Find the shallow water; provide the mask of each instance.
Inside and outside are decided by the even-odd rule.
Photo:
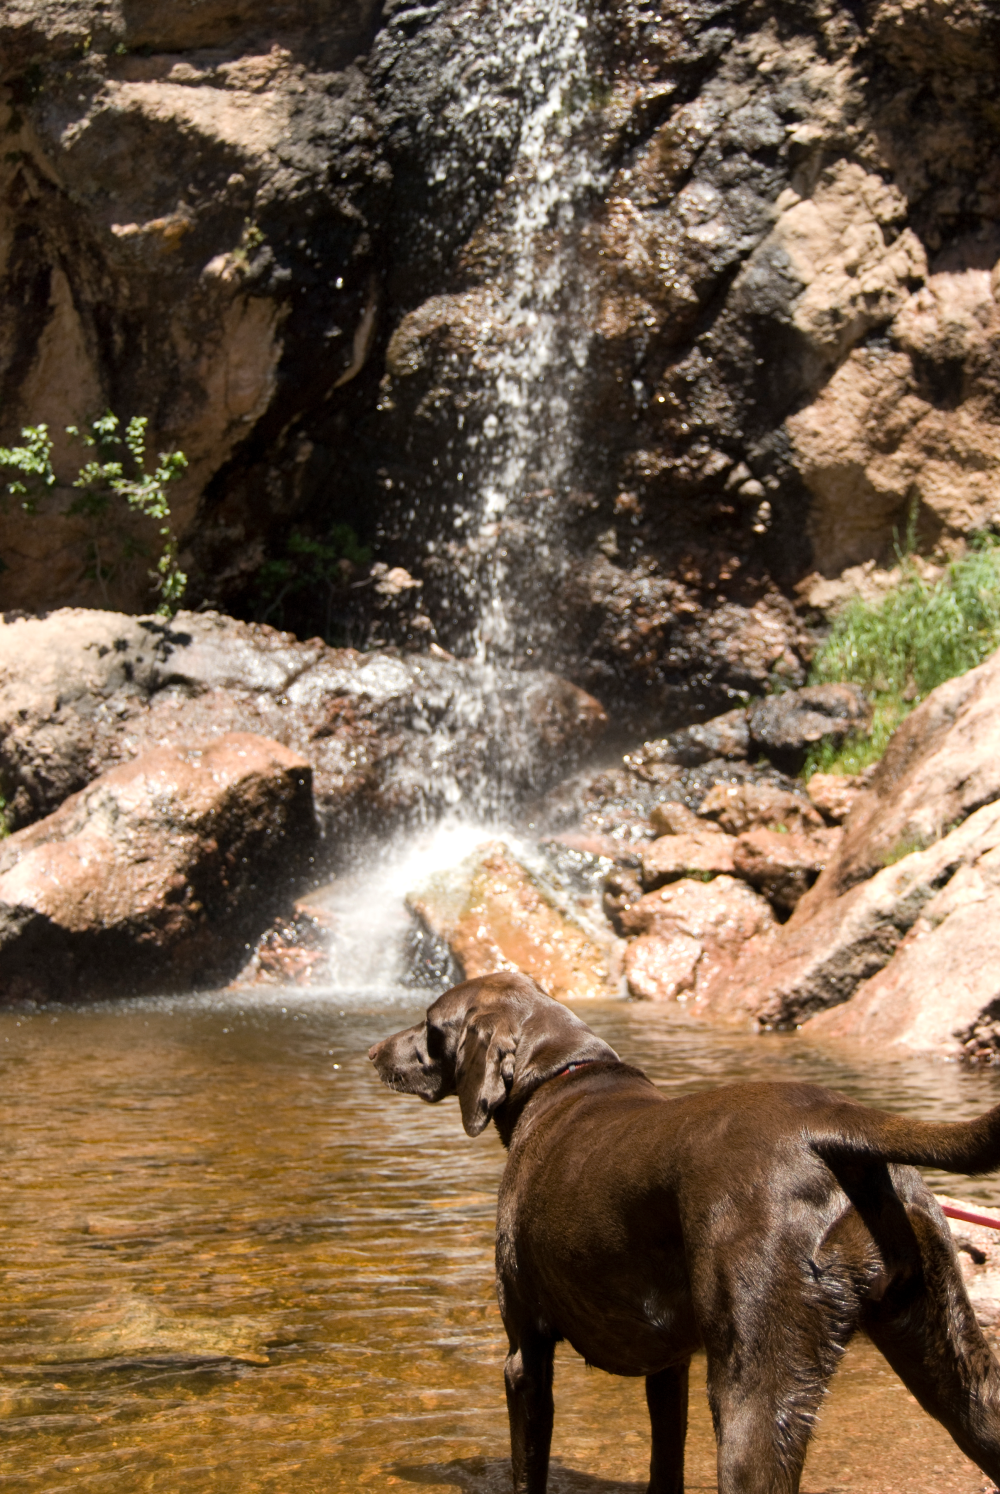
[[[331,1491],[393,1487],[488,1494],[509,1488],[501,1368],[505,1346],[492,1288],[492,1219],[503,1155],[495,1134],[465,1139],[454,1100],[433,1108],[383,1091],[364,1055],[371,1041],[411,1021],[426,1000],[411,994],[249,994],[0,1015],[0,1171],[3,1290],[0,1306],[0,1486],[5,1491]],[[874,1102],[931,1118],[971,1115],[1000,1098],[1000,1074],[917,1060],[890,1063],[818,1051],[798,1036],[718,1034],[651,1006],[607,1002],[580,1007],[587,1021],[663,1086],[680,1092],[735,1078],[814,1078]],[[981,1491],[989,1483],[919,1409],[869,1345],[851,1349],[826,1407],[802,1487],[809,1491]],[[563,1345],[557,1363],[553,1490],[579,1494],[642,1494],[648,1451],[642,1384],[590,1371]],[[688,1488],[714,1490],[714,1449],[704,1395],[692,1400]],[[948,1191],[1000,1204],[1000,1183],[948,1179]]]

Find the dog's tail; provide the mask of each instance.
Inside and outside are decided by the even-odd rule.
[[[833,1105],[808,1126],[813,1150],[826,1161],[876,1161],[935,1167],[953,1173],[977,1175],[1000,1169],[1000,1105],[968,1122],[940,1123],[919,1121],[845,1101]]]

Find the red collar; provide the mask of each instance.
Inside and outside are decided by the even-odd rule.
[[[559,1078],[571,1073],[580,1068],[601,1061],[599,1060],[585,1060],[571,1063],[555,1074],[552,1078]]]

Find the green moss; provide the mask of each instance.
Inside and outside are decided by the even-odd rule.
[[[837,747],[825,740],[810,752],[804,772],[858,773],[881,757],[893,732],[909,712],[937,686],[979,664],[1000,645],[1000,543],[992,536],[981,537],[964,557],[950,563],[941,579],[924,581],[911,558],[901,557],[901,581],[877,604],[854,599],[837,615],[829,636],[814,660],[809,682],[845,681],[860,685],[873,700],[874,716],[870,737],[851,739]]]

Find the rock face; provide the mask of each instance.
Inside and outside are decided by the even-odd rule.
[[[235,973],[246,956],[246,947],[266,926],[306,869],[317,840],[309,764],[286,747],[258,736],[227,734],[203,748],[159,748],[104,774],[49,816],[0,842],[0,999],[71,999],[208,985]]]
[[[1000,721],[996,704],[1000,681],[1000,654],[995,654],[978,667],[938,687],[900,726],[850,814],[839,853],[828,869],[820,894],[828,889],[839,892],[872,875],[881,866],[938,839],[951,826],[962,822],[970,812],[1000,797]]]
[[[3,330],[0,375],[5,437],[27,422],[47,421],[57,439],[56,469],[65,477],[73,471],[64,427],[112,409],[150,417],[153,448],[179,445],[191,462],[172,502],[187,561],[215,597],[260,566],[267,530],[296,509],[304,490],[335,481],[336,449],[374,339],[379,293],[373,230],[381,219],[387,179],[370,92],[355,61],[370,45],[377,18],[372,0],[336,0],[318,10],[300,0],[272,7],[253,0],[193,6],[27,2],[6,6],[0,23],[6,150],[0,170],[5,230],[0,246]],[[128,557],[129,539],[149,542],[152,530],[114,513],[95,523],[72,509],[73,491],[61,488],[45,499],[38,519],[10,507],[3,519],[3,606],[35,608],[71,603],[142,610],[149,599],[148,561]]]
[[[51,812],[69,795],[112,766],[165,743],[206,744],[228,731],[250,732],[284,743],[312,764],[318,812],[328,838],[347,828],[377,830],[463,802],[484,812],[543,783],[593,742],[607,720],[597,702],[566,682],[541,671],[513,674],[429,655],[361,654],[213,614],[180,614],[169,624],[160,619],[68,608],[43,619],[0,624],[0,785],[13,829]]]
[[[463,980],[498,970],[518,970],[532,977],[546,993],[560,1000],[617,994],[620,978],[614,970],[613,941],[584,926],[516,856],[503,842],[486,843],[458,867],[438,874],[408,896],[407,904],[428,933],[446,944]]]
[[[181,446],[192,461],[174,502],[191,596],[299,628],[464,646],[488,578],[504,592],[512,659],[547,664],[652,729],[726,708],[735,689],[759,695],[772,674],[800,684],[810,643],[790,602],[794,583],[890,555],[913,504],[920,545],[946,552],[994,516],[998,447],[1000,173],[993,145],[999,19],[985,0],[873,0],[864,7],[805,3],[614,5],[551,5],[539,13],[523,0],[436,0],[431,4],[236,0],[192,6],[15,0],[0,19],[5,149],[0,167],[0,440],[28,419],[51,424],[63,481],[71,470],[62,427],[106,409],[150,415],[152,444]],[[137,608],[148,604],[147,532],[126,518],[97,528],[60,487],[33,518],[11,503],[0,517],[0,606],[37,609],[70,603]],[[513,450],[514,435],[494,406],[498,369],[518,344],[524,286],[546,296],[544,269],[560,282],[540,310],[557,317],[558,373],[567,370],[565,431],[539,430],[493,525],[478,523],[489,449]],[[291,529],[323,542],[344,522],[374,546],[385,573],[368,585],[337,540],[315,584],[269,589],[262,563],[286,560]],[[569,82],[555,177],[570,211],[524,207],[539,117],[563,70]],[[420,585],[388,598],[378,584],[399,568]],[[526,225],[538,225],[537,265],[523,255]]]

